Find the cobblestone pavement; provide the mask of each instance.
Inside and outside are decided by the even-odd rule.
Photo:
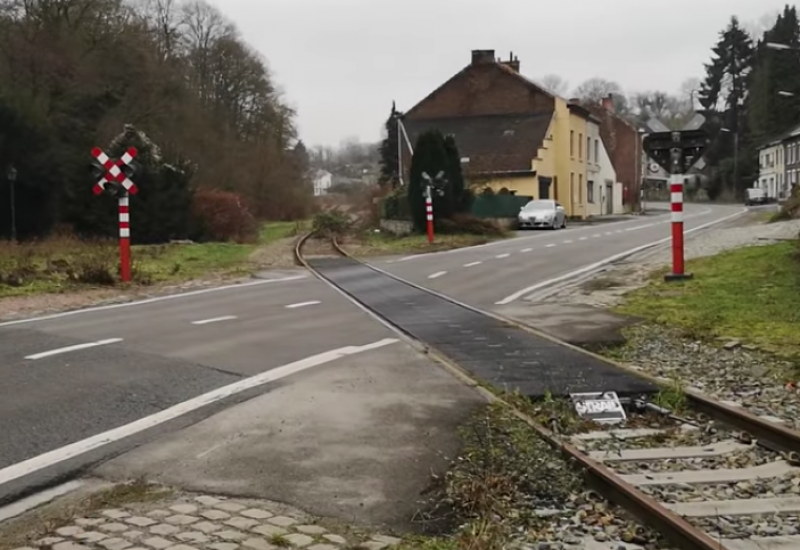
[[[620,304],[624,294],[646,285],[652,272],[671,264],[671,249],[667,247],[642,254],[615,265],[588,280],[574,282],[565,285],[556,292],[543,293],[544,298],[531,297],[531,302],[583,304],[607,308]],[[759,246],[774,244],[776,240],[797,238],[800,233],[800,219],[770,224],[756,223],[735,227],[720,227],[688,239],[685,244],[685,256],[687,260],[714,255],[733,249],[748,246]]]
[[[57,528],[45,537],[17,550],[276,550],[280,548],[291,550],[337,550],[347,548],[362,548],[366,550],[384,550],[399,543],[400,539],[385,535],[345,533],[336,533],[334,528],[323,527],[306,514],[279,504],[204,495],[182,495],[155,503],[128,505],[122,508],[106,509],[75,519],[67,525]]]

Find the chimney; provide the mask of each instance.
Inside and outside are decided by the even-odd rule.
[[[510,52],[509,59],[506,61],[502,61],[502,64],[507,67],[518,73],[520,72],[520,63],[517,56],[516,58],[513,53],[514,52]]]
[[[609,95],[608,96],[603,98],[602,100],[602,104],[603,108],[610,112],[615,112],[615,110],[613,98],[613,94],[609,93]]]
[[[490,64],[496,62],[495,57],[495,50],[472,50],[472,65],[483,64]]]

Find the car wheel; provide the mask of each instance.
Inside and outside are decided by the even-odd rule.
[[[566,217],[564,217],[562,223],[561,227],[562,229],[566,229],[567,227]]]

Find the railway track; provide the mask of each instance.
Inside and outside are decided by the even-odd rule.
[[[777,418],[753,416],[736,403],[716,401],[691,388],[679,388],[679,404],[657,406],[646,396],[624,400],[628,414],[626,424],[614,427],[593,423],[578,423],[571,431],[539,425],[521,411],[517,411],[549,444],[582,469],[588,485],[662,535],[678,550],[800,550],[800,433],[787,427]],[[329,273],[330,263],[308,261],[302,254],[310,233],[298,241],[295,251],[298,262],[387,324],[414,338],[413,330],[389,319],[356,292],[349,289]],[[427,348],[442,362],[477,386],[485,381],[459,366],[460,361],[438,350]],[[404,281],[422,296],[436,297],[472,311],[479,311],[441,295]],[[334,239],[330,239],[333,253],[343,261],[355,263]],[[639,376],[676,394],[670,382],[635,372]],[[595,548],[642,548],[635,545],[609,544]],[[374,270],[396,284],[399,280],[388,274]],[[594,354],[581,350],[588,357],[598,358]],[[495,318],[490,312],[479,313]]]

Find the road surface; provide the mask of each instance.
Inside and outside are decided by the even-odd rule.
[[[373,260],[372,265],[397,276],[478,307],[492,309],[514,303],[535,291],[539,285],[639,247],[670,238],[670,213],[666,212],[615,223],[571,226],[564,230],[544,230],[523,233],[523,237],[443,253]],[[684,210],[686,233],[743,212],[742,206],[685,204]],[[669,205],[654,205],[663,209]]]

